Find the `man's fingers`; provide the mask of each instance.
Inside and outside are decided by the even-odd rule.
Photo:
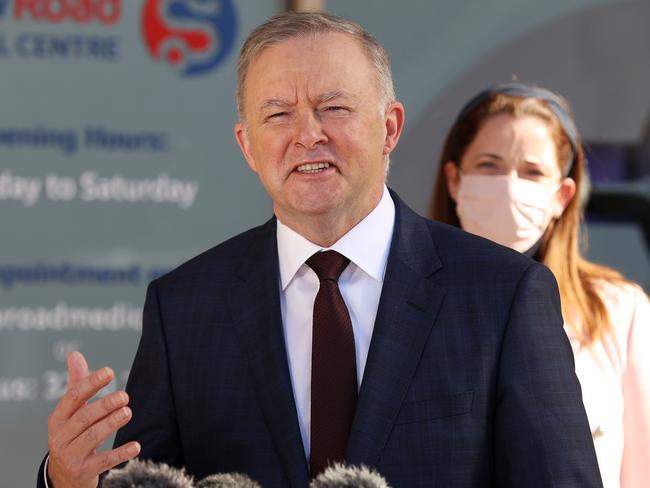
[[[105,367],[97,371],[74,383],[69,384],[66,392],[50,417],[51,423],[55,423],[66,422],[74,413],[103,388],[112,381],[114,374],[111,368]]]
[[[122,407],[117,410],[80,433],[75,439],[68,443],[64,443],[55,451],[62,464],[67,467],[67,471],[83,471],[83,473],[77,473],[72,476],[76,477],[96,474],[102,471],[94,472],[85,466],[89,459],[93,459],[100,454],[96,454],[96,450],[109,436],[117,431],[121,427],[130,421],[132,414],[131,410],[127,407]],[[53,451],[50,451],[51,456]]]
[[[139,454],[141,448],[140,443],[133,441],[114,449],[89,456],[85,461],[82,468],[83,472],[92,475],[97,475],[133,458]]]
[[[124,391],[119,391],[106,396],[78,409],[61,430],[58,437],[55,442],[58,446],[67,444],[77,437],[86,430],[105,417],[128,404],[128,396]]]
[[[80,459],[86,458],[93,450],[97,448],[111,435],[124,425],[130,421],[132,413],[130,408],[124,406],[114,411],[104,418],[98,421],[82,431],[76,438],[69,443],[68,453]]]
[[[110,469],[137,456],[141,448],[139,443],[135,442],[131,442],[118,448],[100,453],[92,453],[85,457],[80,459],[72,457],[68,453],[65,457],[57,458],[50,455],[50,461],[48,467],[48,475],[57,486],[81,486],[87,484],[94,487],[97,486],[97,476]]]
[[[67,357],[67,361],[69,380],[70,385],[75,383],[86,377],[90,374],[89,371],[88,364],[85,358],[79,351],[74,351],[69,353]]]

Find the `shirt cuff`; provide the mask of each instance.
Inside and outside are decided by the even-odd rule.
[[[47,471],[49,460],[49,454],[48,454],[45,461],[43,472],[44,480],[44,484],[45,488],[50,488],[48,481]]]

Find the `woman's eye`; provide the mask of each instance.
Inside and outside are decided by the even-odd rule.
[[[489,161],[481,161],[477,163],[477,167],[479,168],[488,169],[494,169],[498,168],[497,164],[493,162]]]
[[[544,172],[538,169],[529,168],[526,172],[527,175],[533,177],[545,177],[546,175]]]

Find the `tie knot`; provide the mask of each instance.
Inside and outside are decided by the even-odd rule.
[[[335,251],[330,250],[328,251],[318,252],[311,256],[306,262],[306,263],[317,275],[320,281],[331,280],[338,281],[339,277],[350,261],[348,258]]]

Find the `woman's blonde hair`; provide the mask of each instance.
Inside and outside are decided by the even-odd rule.
[[[580,340],[582,344],[591,344],[599,340],[611,327],[611,320],[596,287],[598,280],[622,282],[626,280],[617,272],[610,268],[590,262],[580,254],[580,224],[582,220],[582,212],[579,195],[575,195],[571,200],[560,217],[551,221],[542,238],[537,258],[552,270],[559,285],[563,314],[568,327]],[[557,156],[562,173],[573,179],[579,192],[583,185],[586,161],[583,147],[577,133],[572,143],[556,114],[545,100],[495,92],[467,111],[463,111],[448,133],[440,156],[434,190],[430,205],[430,218],[460,227],[455,203],[450,195],[444,171],[445,162],[452,162],[459,166],[465,151],[488,118],[501,114],[508,114],[514,117],[535,116],[547,123],[556,146]],[[565,100],[557,97],[568,117],[572,117],[569,107]]]

